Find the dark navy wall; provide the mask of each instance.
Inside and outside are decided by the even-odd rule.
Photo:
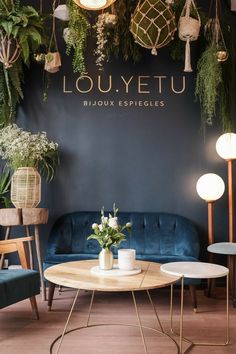
[[[194,93],[195,73],[183,73],[183,63],[171,61],[168,49],[160,49],[156,57],[146,50],[142,61],[137,65],[114,60],[105,66],[104,72],[98,72],[92,53],[93,49],[90,43],[87,53],[88,80],[78,81],[79,90],[87,90],[92,79],[94,88],[88,93],[77,92],[75,85],[78,76],[72,72],[71,59],[62,54],[62,67],[59,73],[53,74],[47,102],[42,102],[42,83],[43,71],[41,66],[33,65],[26,78],[25,99],[18,112],[18,124],[32,131],[47,131],[48,137],[59,143],[61,163],[54,181],[49,184],[43,181],[43,195],[41,206],[50,208],[50,223],[43,228],[42,243],[44,254],[49,230],[56,217],[68,212],[80,210],[98,210],[104,205],[106,209],[111,209],[114,201],[121,211],[163,211],[176,213],[190,218],[199,228],[203,249],[207,239],[207,205],[197,196],[195,186],[198,178],[203,174],[209,172],[217,173],[226,181],[226,163],[218,157],[215,148],[215,143],[222,131],[217,123],[206,131],[205,139],[200,130],[201,115],[199,105],[195,101]],[[216,241],[227,240],[227,197],[226,192],[222,199],[215,204],[215,237]],[[120,107],[118,101],[146,101],[150,102],[161,101],[162,107]],[[84,101],[99,101],[114,101],[114,106],[90,107],[84,105]],[[100,92],[97,86],[98,75],[101,75],[102,90],[108,89],[108,76],[112,75],[112,89],[107,93]],[[183,86],[183,75],[187,85],[183,93],[174,93],[171,87],[171,76],[173,76],[174,89],[180,92]],[[162,93],[158,89],[158,80],[153,76],[167,76],[162,81]],[[121,76],[127,81],[133,75],[127,94]],[[58,33],[61,54],[65,49],[64,44],[60,39],[62,33]],[[65,90],[74,92],[63,93],[63,76],[67,77]],[[198,50],[193,46],[193,58]],[[138,79],[142,85],[138,87]],[[193,66],[195,70],[195,60]]]

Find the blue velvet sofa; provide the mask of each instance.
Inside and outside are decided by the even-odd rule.
[[[144,260],[163,263],[178,261],[198,261],[199,255],[199,241],[196,229],[190,220],[182,216],[167,213],[135,212],[118,212],[119,223],[124,224],[130,221],[132,224],[131,234],[127,234],[127,239],[121,243],[120,248],[132,248],[136,249],[136,258],[140,260]],[[87,238],[92,232],[91,227],[93,223],[100,223],[100,212],[75,212],[68,214],[62,215],[55,223],[50,233],[48,240],[46,257],[44,261],[44,267],[45,269],[53,265],[64,262],[79,260],[96,259],[100,250],[99,243],[95,240],[87,240]],[[194,307],[196,308],[196,298],[194,288],[190,287]],[[54,288],[50,293],[49,308],[51,305]],[[115,257],[117,253],[117,248],[113,249]],[[194,285],[194,280],[190,280],[190,285]]]

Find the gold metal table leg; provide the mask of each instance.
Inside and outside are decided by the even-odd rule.
[[[145,354],[148,354],[147,348],[144,335],[142,326],[140,317],[137,305],[135,295],[133,290],[132,292],[132,296],[134,304],[135,309],[138,322],[139,328],[141,335],[144,348]]]
[[[69,323],[71,316],[73,312],[74,307],[75,305],[80,292],[80,289],[77,290],[77,291],[71,307],[70,313],[69,314],[64,328],[61,336],[60,339],[56,352],[56,354],[58,354],[63,340]],[[51,344],[53,345],[55,343]],[[51,348],[52,349],[52,345]],[[50,351],[51,353],[51,350]]]
[[[148,296],[150,302],[156,317],[158,323],[160,327],[162,333],[163,332],[164,334],[164,331],[161,323],[156,309],[152,300],[149,290],[146,290],[146,292]]]
[[[179,334],[174,331],[173,326],[173,285],[171,285],[170,306],[170,328],[171,332],[175,335],[179,335],[179,339],[180,343],[179,345],[180,349],[180,354],[183,354],[189,352],[192,348],[194,346],[226,346],[228,345],[230,340],[229,333],[229,274],[227,274],[226,279],[226,337],[225,341],[221,343],[213,342],[194,342],[184,337],[183,330],[183,320],[184,314],[183,316],[184,302],[184,277],[182,278],[181,283],[181,294],[180,315],[180,329]],[[183,341],[187,342],[190,346],[184,351],[183,350]]]
[[[94,299],[95,292],[93,289],[90,303],[88,314],[86,325],[87,328],[89,325],[89,324],[91,313],[92,308]]]

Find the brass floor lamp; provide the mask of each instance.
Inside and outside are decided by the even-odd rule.
[[[225,189],[225,185],[223,179],[219,176],[213,173],[209,173],[202,175],[198,180],[196,186],[197,192],[200,197],[207,202],[208,206],[208,243],[209,245],[213,243],[214,243],[213,219],[213,205],[216,200],[220,199],[223,194]]]
[[[198,180],[196,186],[197,192],[200,197],[207,202],[208,208],[208,245],[214,244],[214,233],[213,212],[213,205],[216,200],[220,199],[223,194],[225,190],[225,185],[223,179],[219,176],[212,173],[208,173],[201,176]],[[210,296],[212,291],[214,287],[214,280],[208,280],[207,296]],[[214,254],[210,253],[209,258],[209,262],[212,263],[213,261],[213,255]]]
[[[233,171],[233,162],[236,158],[236,133],[225,133],[219,137],[216,143],[216,150],[219,156],[223,159],[227,161],[228,167],[228,226],[228,242],[235,242],[234,232],[235,234],[234,215],[234,194]],[[228,255],[228,266],[230,270],[230,287],[232,287],[232,283],[233,271],[233,257]]]

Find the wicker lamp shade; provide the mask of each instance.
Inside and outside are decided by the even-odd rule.
[[[133,35],[136,42],[140,45],[146,48],[151,49],[153,55],[157,55],[157,49],[167,45],[173,38],[175,30],[176,32],[175,16],[172,10],[170,5],[161,0],[145,0],[143,3],[139,2],[134,12],[131,22],[131,26],[130,30]]]
[[[17,169],[14,173],[11,180],[11,200],[13,204],[16,208],[31,208],[35,207],[40,203],[41,199],[41,176],[35,168],[31,167],[23,167]]]

